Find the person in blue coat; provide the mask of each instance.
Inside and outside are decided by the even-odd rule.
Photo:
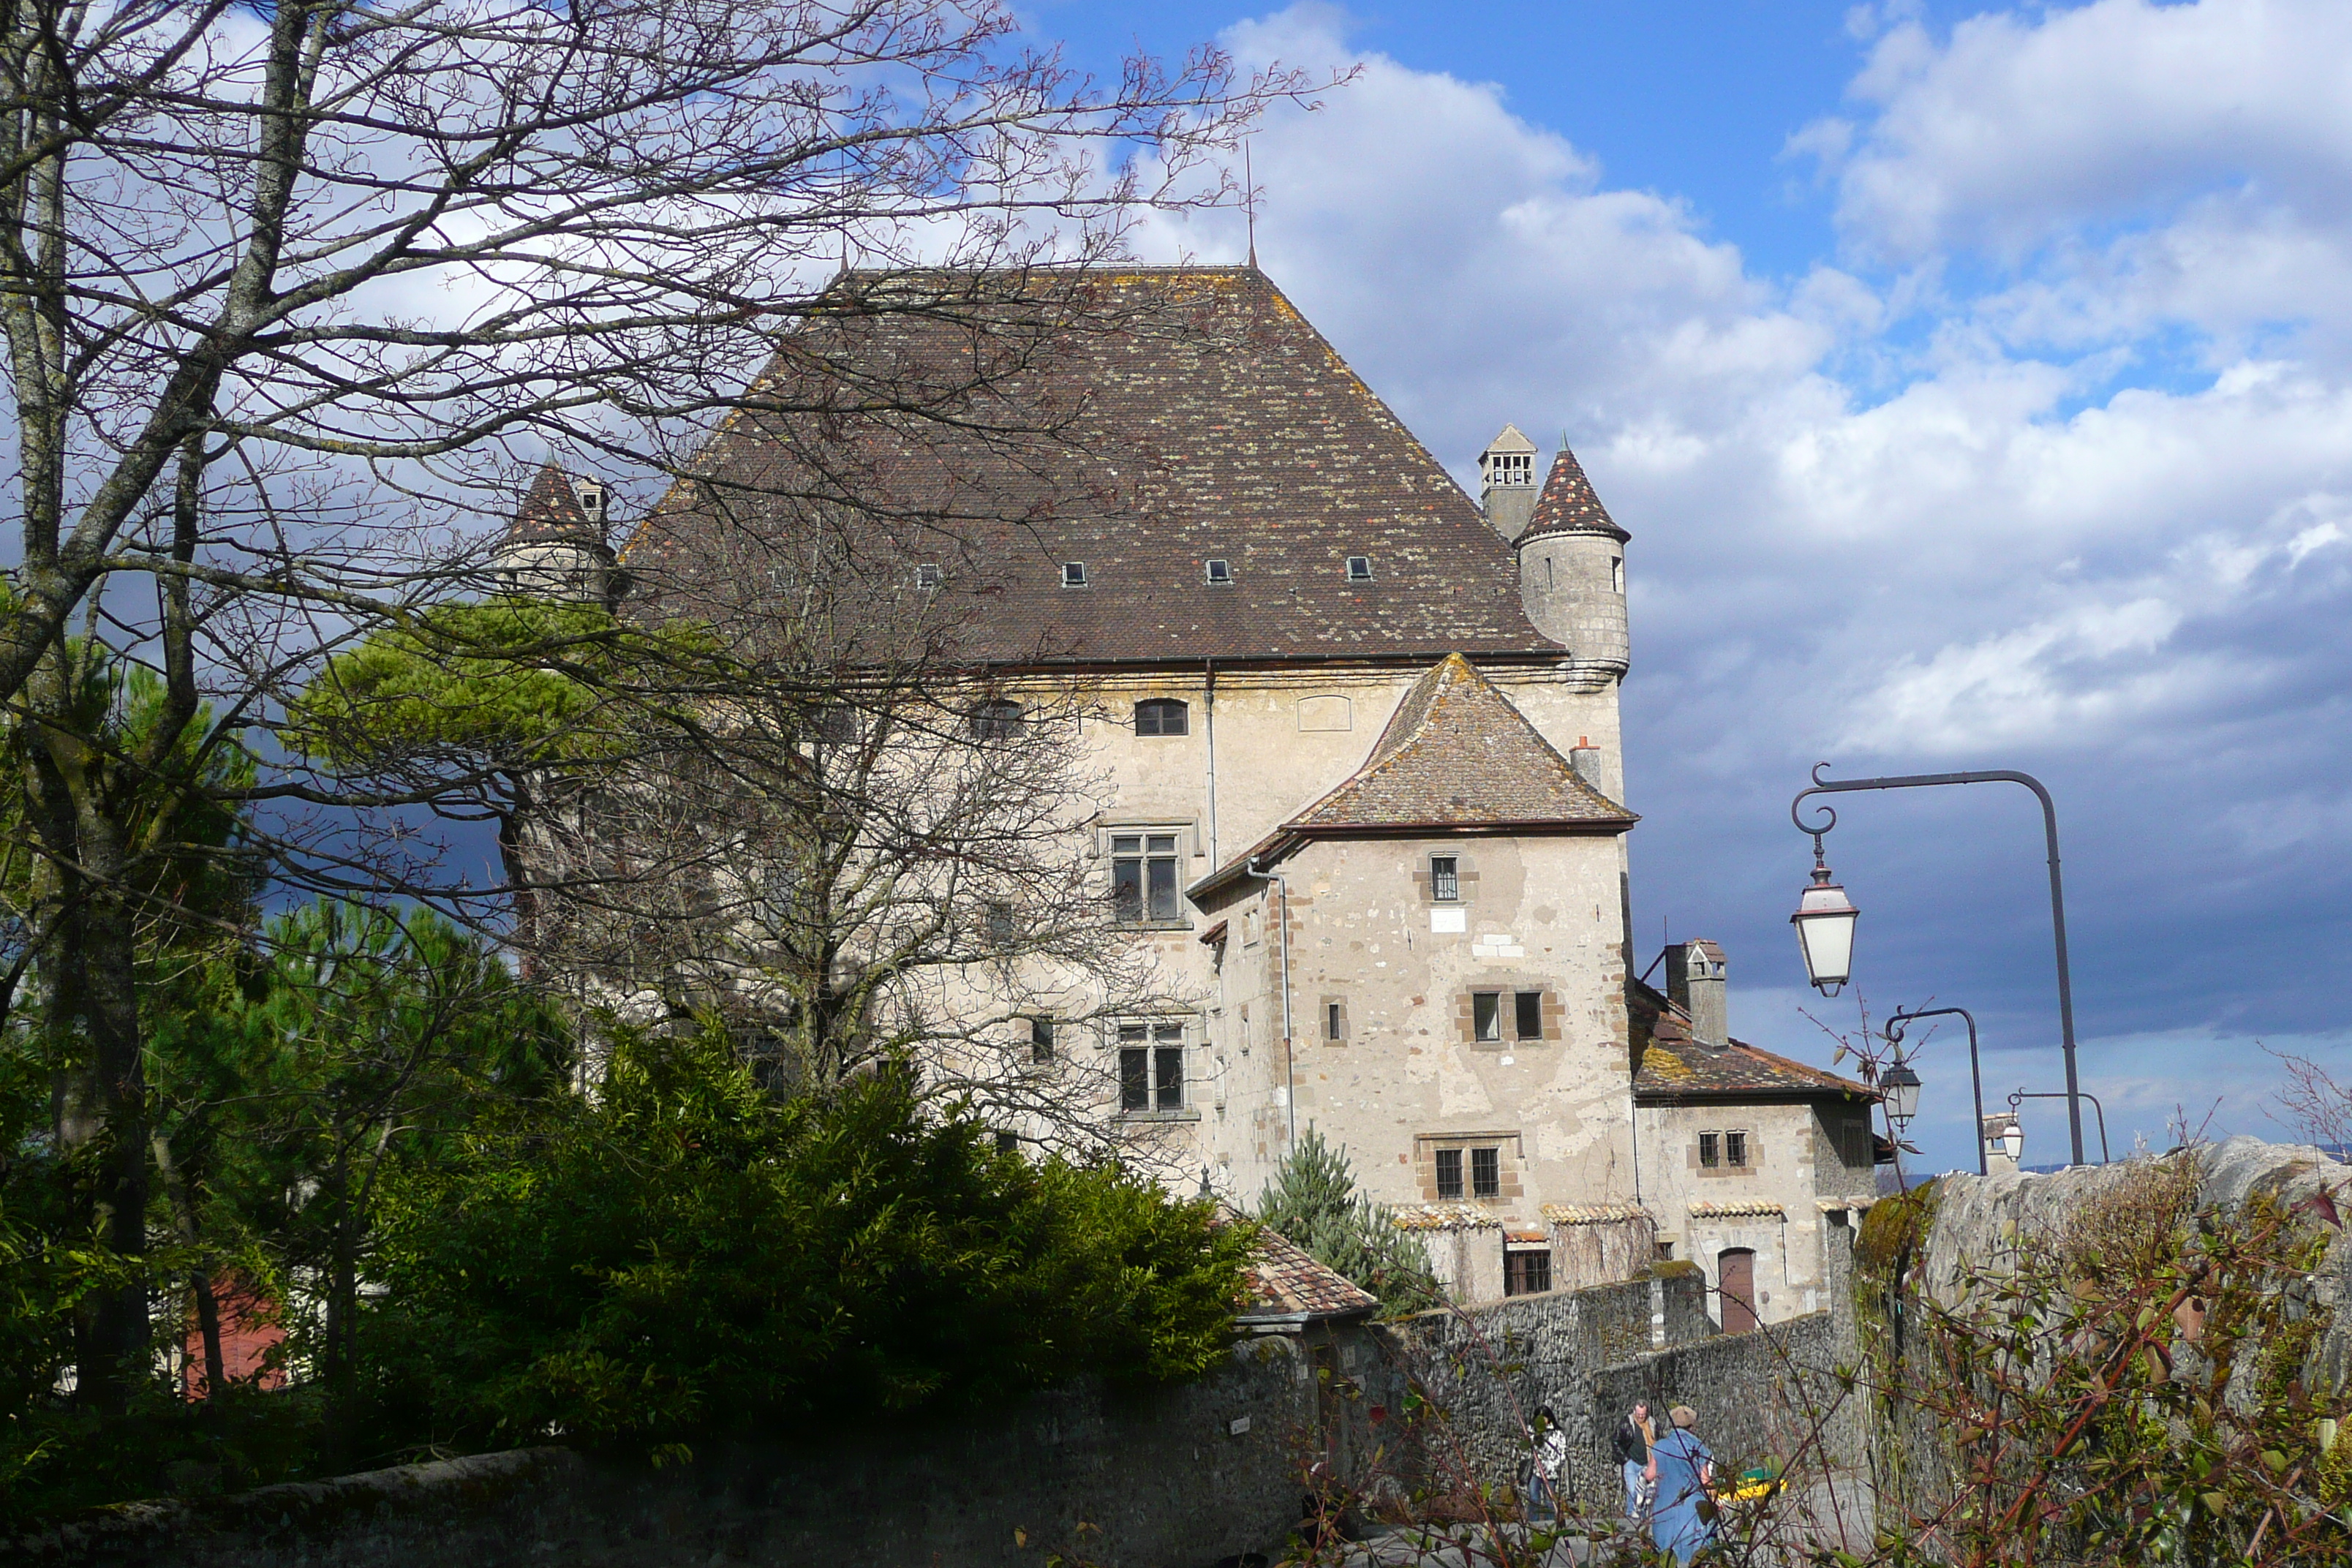
[[[1649,1455],[1655,1472],[1651,1530],[1657,1549],[1674,1554],[1678,1563],[1687,1565],[1716,1537],[1715,1507],[1708,1492],[1713,1472],[1713,1455],[1695,1434],[1696,1413],[1687,1405],[1676,1405],[1669,1412],[1674,1428],[1656,1442]]]

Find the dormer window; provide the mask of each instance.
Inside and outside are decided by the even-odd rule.
[[[1061,565],[1061,585],[1066,588],[1083,588],[1087,586],[1087,566],[1082,562],[1066,562]]]
[[[939,588],[943,584],[943,574],[940,564],[928,563],[919,564],[915,570],[915,585],[920,590],[928,591]]]
[[[575,493],[579,506],[585,519],[591,522],[601,523],[604,520],[606,502],[606,492],[601,484],[590,481],[576,484]]]
[[[1228,585],[1234,581],[1229,561],[1223,558],[1210,558],[1203,561],[1204,583],[1213,585]]]
[[[1364,583],[1372,581],[1371,563],[1368,556],[1352,555],[1346,558],[1345,567],[1347,580],[1352,583]]]

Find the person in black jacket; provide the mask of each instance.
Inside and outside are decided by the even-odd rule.
[[[1630,1520],[1640,1521],[1648,1503],[1648,1490],[1652,1475],[1650,1449],[1655,1436],[1647,1402],[1639,1400],[1617,1426],[1613,1439],[1613,1453],[1621,1469],[1626,1494],[1626,1511]]]

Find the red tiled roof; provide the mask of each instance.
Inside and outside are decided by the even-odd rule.
[[[1525,831],[1623,832],[1640,819],[1591,786],[1495,686],[1457,652],[1431,668],[1410,688],[1360,768],[1253,847],[1193,886],[1193,898],[1239,875],[1251,863],[1316,837],[1358,831],[1507,827]]]
[[[1263,1229],[1248,1268],[1250,1300],[1237,1317],[1238,1321],[1303,1315],[1317,1317],[1355,1315],[1378,1310],[1380,1300],[1276,1232]]]
[[[1571,451],[1564,444],[1555,459],[1528,524],[1518,538],[1522,541],[1549,534],[1590,532],[1608,535],[1622,542],[1630,540],[1630,535],[1614,522],[1603,506]]]
[[[1317,658],[1433,658],[1454,649],[1549,662],[1568,656],[1526,618],[1514,553],[1442,467],[1265,276],[1250,267],[1013,274],[849,274],[833,286],[844,308],[818,313],[789,337],[755,387],[763,405],[731,416],[628,545],[627,561],[648,605],[677,595],[700,615],[769,593],[773,573],[745,558],[747,545],[844,525],[869,599],[911,590],[914,563],[938,563],[943,578],[926,613],[952,623],[954,655],[999,665]],[[1203,581],[1208,558],[1230,563],[1230,584]],[[1085,564],[1086,587],[1062,586],[1064,562]],[[1369,558],[1370,581],[1349,580],[1351,556]]]

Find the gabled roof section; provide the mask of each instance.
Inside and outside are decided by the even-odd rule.
[[[1431,668],[1411,687],[1361,769],[1292,819],[1293,829],[1588,825],[1599,828],[1629,828],[1638,817],[1592,788],[1498,689],[1458,652]]]
[[[1687,1100],[1875,1099],[1874,1091],[1865,1084],[1734,1040],[1720,1047],[1698,1044],[1689,1037],[1687,1017],[1667,996],[1637,980],[1629,984],[1628,998],[1635,1061],[1633,1089],[1637,1102],[1667,1103]]]
[[[524,496],[509,528],[506,538],[517,542],[560,541],[601,545],[604,542],[602,529],[585,514],[571,477],[552,461],[543,463]]]
[[[1270,1228],[1260,1233],[1247,1265],[1248,1300],[1235,1317],[1241,1324],[1360,1316],[1378,1311],[1379,1300]]]
[[[1622,542],[1631,536],[1614,522],[1603,506],[1571,450],[1563,443],[1542,489],[1528,527],[1519,537],[1519,542],[1552,534],[1591,533],[1607,535]]]
[[[1538,449],[1536,445],[1513,425],[1507,423],[1500,433],[1488,445],[1485,451],[1491,453],[1517,453],[1535,454]]]
[[[1342,658],[1418,662],[1452,650],[1547,663],[1568,656],[1526,617],[1514,553],[1446,471],[1263,272],[1248,268],[1041,268],[1027,274],[845,274],[782,343],[745,408],[730,416],[626,549],[642,602],[723,616],[731,595],[751,612],[771,577],[751,546],[823,529],[839,529],[877,592],[934,563],[945,580],[926,612],[947,657],[1003,668]],[[1231,581],[1205,582],[1204,560],[1227,561]],[[1084,563],[1084,587],[1063,586],[1062,563]],[[1349,580],[1347,562],[1368,557],[1370,580]]]
[[[1410,687],[1361,767],[1240,856],[1192,887],[1194,899],[1242,874],[1252,860],[1276,860],[1307,839],[1360,833],[1464,830],[1620,833],[1640,818],[1594,789],[1470,661],[1456,652],[1428,670]]]

